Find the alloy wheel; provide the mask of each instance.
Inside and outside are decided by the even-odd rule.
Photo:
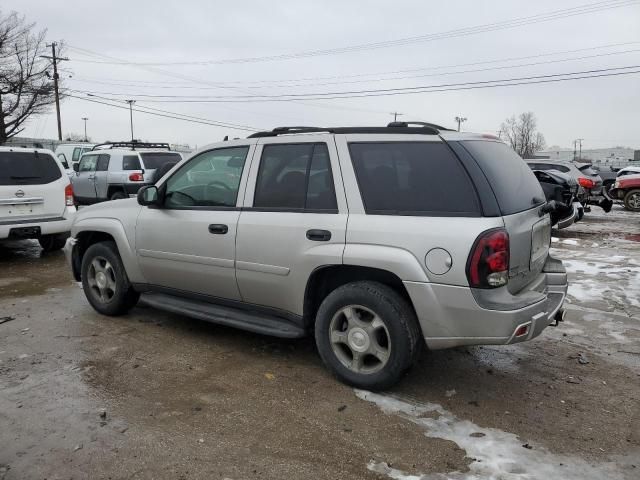
[[[103,303],[107,303],[112,300],[116,293],[116,278],[114,269],[110,262],[103,257],[97,256],[92,260],[87,272],[87,281],[90,289],[96,299]]]

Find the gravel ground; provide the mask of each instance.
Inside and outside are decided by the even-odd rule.
[[[398,386],[381,396],[354,390],[337,382],[324,370],[310,340],[284,341],[237,331],[144,308],[120,318],[104,318],[92,311],[78,285],[72,280],[61,253],[42,257],[36,243],[26,242],[0,246],[0,317],[14,318],[0,325],[0,479],[307,479],[533,479],[640,479],[640,216],[617,208],[609,215],[596,208],[582,222],[555,234],[552,253],[567,262],[571,283],[567,320],[558,328],[550,328],[532,342],[509,347],[476,347],[426,353]]]

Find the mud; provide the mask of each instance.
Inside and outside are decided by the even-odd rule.
[[[396,415],[360,398],[352,389],[339,383],[324,370],[311,340],[281,341],[141,308],[121,318],[105,318],[92,311],[59,254],[41,257],[36,243],[0,247],[0,317],[11,316],[16,319],[0,325],[0,479],[84,478],[125,479],[372,478],[464,478],[477,461],[464,442],[443,438],[423,430],[425,419]],[[537,340],[515,346],[466,348],[426,353],[398,386],[384,395],[410,405],[436,404],[459,422],[467,421],[482,431],[517,435],[527,455],[542,454],[582,468],[606,466],[609,478],[636,479],[640,474],[640,306],[634,289],[640,289],[640,244],[624,237],[640,232],[640,217],[616,208],[608,215],[597,208],[553,242],[553,254],[568,262],[573,287],[566,321],[557,328],[549,328]],[[499,478],[524,478],[517,473]]]

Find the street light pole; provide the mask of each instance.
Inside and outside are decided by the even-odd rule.
[[[455,120],[458,124],[458,131],[462,130],[461,129],[461,123],[462,123],[468,120],[466,119],[468,118],[460,116],[456,116],[455,119]]]
[[[133,123],[132,110],[132,106],[135,102],[135,100],[127,100],[125,101],[129,104],[130,114],[130,121],[131,135],[131,139],[132,143],[134,142]]]
[[[394,122],[396,122],[398,116],[402,116],[404,114],[402,113],[397,112],[393,112],[390,114],[394,116]]]
[[[82,119],[84,122],[84,141],[87,142],[88,142],[87,131],[87,122],[89,118],[87,117],[82,117]]]

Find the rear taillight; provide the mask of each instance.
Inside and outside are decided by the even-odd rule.
[[[510,254],[509,245],[509,237],[507,233],[504,229],[492,229],[481,234],[475,242],[470,254],[467,264],[467,277],[471,287],[476,288],[496,288],[506,285],[508,281],[509,261]]]
[[[65,188],[65,205],[68,206],[73,206],[75,205],[74,198],[73,188],[71,184],[68,184]]]
[[[129,180],[131,181],[138,182],[144,181],[144,178],[143,173],[137,172],[133,173],[132,172],[129,176]]]
[[[583,187],[589,189],[593,188],[595,186],[595,182],[593,180],[583,177],[579,177],[578,179],[578,183]]]

